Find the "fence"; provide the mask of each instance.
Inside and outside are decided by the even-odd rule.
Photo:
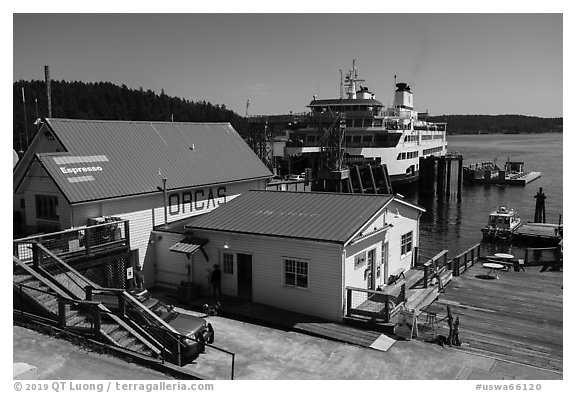
[[[449,270],[448,250],[444,250],[430,258],[427,258],[426,262],[421,264],[417,262],[417,267],[421,267],[423,270],[423,284],[424,288],[428,287],[432,283],[434,278],[441,275],[444,271]]]
[[[480,254],[481,244],[476,244],[467,250],[453,258],[451,262],[452,266],[452,270],[453,276],[458,276],[476,263],[480,259]]]
[[[390,322],[391,318],[398,313],[399,309],[406,302],[406,281],[402,278],[393,285],[386,286],[383,290],[379,291],[350,287],[346,287],[347,302],[346,315],[350,317],[354,315],[368,317],[377,319],[381,319],[386,323]]]
[[[38,235],[21,239],[17,239],[13,241],[13,255],[22,261],[27,262],[32,261],[32,244],[39,243],[54,254],[63,259],[67,259],[92,255],[98,253],[124,248],[128,249],[130,241],[129,234],[129,220],[109,219],[113,222],[111,222],[46,234],[47,235]]]

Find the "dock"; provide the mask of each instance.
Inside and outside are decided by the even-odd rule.
[[[507,161],[503,170],[494,162],[485,162],[473,164],[463,168],[464,178],[467,183],[476,184],[520,185],[524,186],[541,177],[541,172],[531,171],[524,171],[524,162],[515,162]]]
[[[563,235],[563,225],[544,223],[525,223],[518,228],[513,234],[514,240],[523,241],[527,241],[552,244],[558,244]]]
[[[561,271],[548,271],[542,272],[539,266],[527,266],[524,271],[497,271],[498,279],[485,279],[486,269],[479,263],[470,267],[466,272],[454,278],[431,307],[436,313],[437,323],[433,333],[431,329],[423,333],[420,339],[429,340],[438,335],[448,336],[448,325],[444,319],[447,315],[447,306],[450,306],[452,315],[459,318],[459,337],[463,344],[456,349],[558,372],[563,371],[563,275]]]
[[[522,172],[522,173],[506,176],[504,180],[504,184],[519,185],[525,185],[541,177],[541,172]]]

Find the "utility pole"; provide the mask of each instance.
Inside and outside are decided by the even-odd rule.
[[[25,135],[26,137],[26,149],[28,148],[29,144],[28,131],[27,124],[26,105],[24,89],[23,85],[22,88],[22,98],[24,114]]]
[[[45,65],[45,76],[47,91],[48,114],[48,117],[51,118],[52,116],[51,92],[51,81],[50,77],[49,66]]]

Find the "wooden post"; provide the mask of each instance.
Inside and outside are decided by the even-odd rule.
[[[440,194],[444,194],[445,192],[446,162],[446,158],[444,157],[439,157],[438,161],[437,178],[437,190]]]
[[[98,333],[101,329],[101,312],[99,307],[97,306],[93,306],[93,325],[94,333]]]
[[[446,158],[446,178],[445,182],[446,196],[449,198],[451,194],[452,190],[450,189],[451,185],[451,180],[452,164],[453,160],[450,156],[449,158]]]
[[[85,300],[90,301],[92,301],[93,297],[93,287],[89,286],[87,286],[83,289],[85,290],[86,298]]]
[[[85,228],[85,247],[86,255],[90,255],[91,253],[91,244],[92,230],[89,226]]]
[[[386,293],[385,298],[384,318],[384,322],[387,323],[389,322],[390,318],[390,310],[389,306],[390,296],[387,294]]]
[[[453,259],[453,276],[459,276],[460,268],[460,263],[459,256],[454,258]]]
[[[458,200],[461,200],[462,196],[462,192],[463,174],[463,156],[459,154],[458,159],[458,181],[457,188],[458,186],[457,195]]]
[[[542,191],[542,187],[540,187],[538,193],[533,197],[536,198],[536,203],[534,221],[536,223],[546,223],[546,219],[545,202],[546,197],[544,193]]]
[[[352,291],[350,288],[346,288],[346,292],[347,296],[346,301],[347,306],[346,307],[346,316],[350,316],[352,314],[350,313],[352,306]]]
[[[130,236],[129,221],[125,221],[124,224],[124,235],[126,242],[127,247],[129,248],[130,246]]]
[[[347,181],[348,192],[351,194],[354,194],[354,190],[353,188],[351,176],[348,176]]]
[[[374,193],[375,194],[379,193],[378,192],[378,191],[375,179],[373,172],[372,167],[369,163],[367,166],[367,169],[370,177],[370,179]]]
[[[429,264],[428,262],[424,264],[424,280],[423,287],[426,288],[427,288],[429,279]]]
[[[390,180],[389,175],[386,164],[382,164],[380,167],[382,171],[383,178],[384,180],[385,194],[393,194],[393,192]]]
[[[58,299],[58,307],[59,323],[61,327],[65,327],[66,325],[66,305],[64,300],[62,299]]]
[[[363,194],[364,194],[364,189],[362,181],[360,172],[359,167],[358,165],[355,165],[354,168],[358,181],[358,182],[360,189],[360,193]]]
[[[34,242],[33,244],[32,242],[33,262],[33,266],[34,270],[38,270],[40,265],[41,253],[37,242]]]
[[[126,315],[126,304],[124,294],[124,292],[117,292],[119,311],[119,312],[122,317],[125,317]]]

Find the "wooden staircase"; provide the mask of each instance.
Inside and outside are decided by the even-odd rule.
[[[101,304],[71,297],[65,289],[55,283],[34,270],[14,257],[13,283],[14,293],[14,299],[20,299],[20,307],[25,306],[34,313],[53,321],[61,327],[134,352],[151,357],[159,357],[161,349],[132,328],[125,322]],[[99,317],[96,322],[95,318],[96,312]]]

